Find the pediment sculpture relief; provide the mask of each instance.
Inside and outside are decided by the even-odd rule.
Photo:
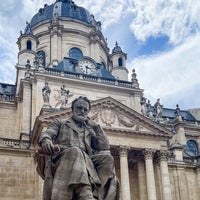
[[[90,118],[96,122],[100,123],[103,126],[108,127],[127,128],[132,128],[130,129],[135,130],[139,127],[141,127],[142,126],[138,126],[136,122],[133,121],[130,117],[125,115],[116,105],[111,103],[112,102],[107,102],[97,107],[93,107],[91,110],[90,114]]]

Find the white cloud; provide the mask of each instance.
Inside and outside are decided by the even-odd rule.
[[[132,10],[135,16],[130,26],[137,39],[144,41],[150,36],[154,36],[156,37],[160,35],[165,35],[169,37],[171,43],[178,44],[185,40],[189,36],[193,33],[200,32],[200,1],[196,0],[163,0],[143,0],[137,1],[135,0],[134,3],[135,5]]]
[[[164,105],[173,108],[178,103],[185,109],[191,107],[199,107],[200,103],[200,92],[196,92],[200,89],[200,81],[199,77],[200,71],[200,59],[199,61],[200,50],[199,46],[200,40],[200,33],[197,36],[189,38],[185,41],[185,43],[177,47],[171,51],[147,57],[139,58],[134,59],[129,66],[135,68],[140,85],[140,87],[145,89],[145,96],[154,101],[159,97]],[[195,95],[195,97],[191,95]]]
[[[81,5],[91,11],[91,13],[95,15],[97,19],[103,22],[102,26],[104,30],[109,26],[120,21],[127,15],[132,15],[132,23],[130,24],[130,28],[137,39],[143,41],[147,40],[150,36],[157,37],[163,35],[168,36],[171,43],[176,45],[179,44],[192,34],[194,34],[200,31],[200,1],[196,0],[153,0],[155,1],[149,0],[104,0],[100,1],[88,0],[77,0],[76,3]]]
[[[102,23],[102,28],[105,29],[114,23],[116,23],[128,14],[129,14],[132,9],[130,9],[133,5],[133,4],[132,0],[103,0],[99,1],[91,0],[86,1],[82,0],[77,0],[76,3],[86,8],[90,11],[90,13],[94,15],[97,21],[100,20]]]

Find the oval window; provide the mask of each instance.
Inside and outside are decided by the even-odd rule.
[[[186,153],[190,156],[197,156],[198,154],[198,147],[197,143],[193,140],[188,140],[187,143],[186,149]]]

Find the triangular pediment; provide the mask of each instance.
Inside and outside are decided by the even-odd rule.
[[[138,132],[142,133],[167,136],[171,137],[171,132],[167,129],[161,126],[150,119],[146,117],[116,100],[111,97],[105,97],[107,98],[100,99],[92,102],[92,107],[89,115],[91,119],[95,121],[101,125],[104,129],[115,129],[134,132]]]
[[[169,130],[154,122],[150,119],[146,117],[116,100],[111,97],[108,97],[96,100],[91,102],[91,110],[88,116],[97,123],[101,125],[106,132],[124,133],[129,134],[145,135],[164,138],[168,139],[173,135]],[[45,127],[49,124],[55,119],[61,119],[70,117],[72,114],[71,108],[68,108],[64,110],[55,111],[47,110],[43,110],[36,120],[33,133],[33,138],[37,138],[39,132],[41,132],[43,127]]]

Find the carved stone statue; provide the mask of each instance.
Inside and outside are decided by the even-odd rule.
[[[38,58],[38,63],[39,67],[43,67],[42,68],[44,67],[44,62],[43,64],[44,60],[44,59],[42,55],[39,55]]]
[[[119,200],[119,183],[115,173],[114,160],[110,153],[110,146],[107,138],[100,126],[88,118],[88,113],[90,110],[90,101],[85,97],[79,97],[72,102],[72,108],[73,116],[68,119],[56,120],[48,127],[46,131],[41,134],[38,141],[40,145],[37,171],[44,180],[44,187],[43,200]]]
[[[141,99],[141,111],[144,116],[147,116],[147,106],[146,99],[147,98],[143,97]]]
[[[148,117],[152,117],[151,105],[150,100],[148,100],[146,105],[147,111],[147,115]]]
[[[56,95],[54,95],[54,97],[57,102],[55,106],[56,108],[59,104],[60,105],[60,109],[64,109],[67,108],[69,98],[73,96],[74,95],[69,93],[71,92],[65,88],[67,87],[64,85],[62,86],[61,86],[60,90],[55,90],[59,93]]]
[[[156,111],[156,121],[161,121],[159,120],[163,117],[162,116],[163,105],[160,104],[160,99],[157,99],[157,101],[154,106],[154,108]]]
[[[67,103],[68,103],[69,96],[69,92],[71,91],[67,90],[65,85],[64,84],[61,88],[61,98],[62,96],[61,108],[66,108]]]
[[[30,71],[31,67],[30,62],[30,60],[27,60],[26,69],[28,71],[25,72],[24,79],[27,80],[31,80],[29,79],[33,76],[31,72]]]
[[[43,100],[45,104],[49,104],[49,99],[51,91],[50,86],[49,88],[48,82],[45,82],[45,86],[43,87],[42,92]]]

